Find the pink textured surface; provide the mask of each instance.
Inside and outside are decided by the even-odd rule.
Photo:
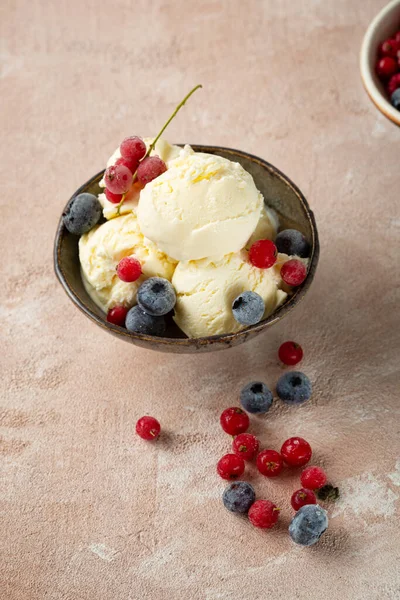
[[[3,0],[0,7],[1,68],[0,121],[3,141],[0,146],[2,254],[0,463],[2,469],[1,600],[125,600],[190,598],[194,600],[291,599],[383,600],[399,597],[399,531],[398,527],[399,455],[399,272],[395,247],[399,240],[398,153],[400,131],[375,110],[360,86],[357,55],[364,30],[384,0],[293,0],[103,1]],[[264,157],[286,172],[303,189],[317,215],[323,251],[316,279],[307,300],[287,320],[253,342],[218,355],[168,356],[130,347],[97,329],[73,307],[56,281],[52,269],[52,242],[59,214],[69,195],[103,165],[120,140],[127,134],[153,135],[178,100],[198,81],[204,85],[171,126],[167,137],[172,141],[212,143],[241,148]],[[276,360],[277,347],[286,338],[299,340],[305,350],[304,370],[314,382],[314,398],[302,407],[283,407],[278,401],[265,419],[254,419],[252,429],[268,447],[279,448],[284,439],[297,433],[309,439],[315,450],[315,459],[342,490],[341,500],[330,510],[330,529],[318,546],[305,550],[292,545],[285,530],[291,517],[290,496],[299,483],[296,475],[288,474],[274,482],[257,477],[253,468],[248,473],[259,494],[282,506],[281,525],[271,532],[260,532],[224,510],[219,499],[225,484],[215,476],[215,462],[231,445],[218,426],[219,411],[237,401],[239,388],[251,379],[261,378],[272,386],[282,371]],[[148,446],[134,435],[135,420],[148,411],[159,419],[166,432],[156,445]]]

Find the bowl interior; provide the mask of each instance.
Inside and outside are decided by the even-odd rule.
[[[258,158],[243,152],[231,149],[193,145],[194,150],[220,155],[230,160],[239,162],[253,177],[256,185],[263,195],[266,203],[278,213],[282,229],[295,228],[301,231],[310,243],[311,247],[310,264],[306,281],[299,287],[288,301],[267,319],[238,333],[215,336],[197,339],[189,339],[177,328],[172,319],[168,322],[167,337],[163,338],[134,334],[107,322],[104,314],[92,300],[86,291],[82,281],[79,262],[78,243],[79,238],[69,233],[60,221],[55,242],[55,265],[56,273],[66,292],[77,306],[89,317],[102,327],[114,334],[136,344],[164,351],[168,345],[173,347],[168,350],[176,352],[189,352],[191,348],[207,350],[229,347],[245,341],[249,335],[256,334],[282,317],[301,299],[311,282],[317,263],[319,251],[317,232],[314,217],[303,195],[291,181],[273,166]],[[73,194],[88,192],[96,195],[100,192],[99,183],[103,175],[103,171],[93,177]]]

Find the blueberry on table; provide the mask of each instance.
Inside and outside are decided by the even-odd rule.
[[[132,332],[149,335],[158,336],[163,336],[166,329],[166,324],[163,316],[157,317],[150,315],[145,312],[138,306],[135,306],[128,311],[126,318],[125,325],[128,330]]]
[[[236,481],[229,485],[224,492],[222,498],[224,506],[231,512],[243,514],[247,513],[251,506],[255,500],[255,492],[252,485],[243,481]]]
[[[86,193],[82,193],[72,199],[63,215],[63,221],[65,226],[69,232],[75,235],[81,235],[87,232],[95,226],[101,218],[102,212],[102,207],[97,197],[92,194]]]
[[[242,325],[248,326],[253,325],[261,321],[265,311],[265,307],[264,302],[260,295],[251,291],[246,291],[238,296],[234,301],[232,305],[232,310],[235,320]]]
[[[279,252],[291,256],[295,255],[304,258],[308,257],[310,252],[310,246],[303,234],[299,231],[294,229],[287,229],[280,232],[276,237],[275,244]]]
[[[270,408],[273,401],[273,395],[264,382],[251,382],[242,389],[240,395],[240,402],[243,408],[248,412],[252,414],[265,414]]]
[[[308,377],[301,372],[296,371],[292,371],[282,375],[277,384],[276,389],[278,395],[280,399],[289,404],[300,404],[306,401],[311,397],[312,391],[312,386]]]
[[[289,534],[292,540],[297,544],[304,546],[311,546],[317,542],[328,527],[328,520],[326,511],[316,504],[310,504],[304,506],[299,509],[293,518],[289,526]]]
[[[400,88],[399,88],[395,90],[391,96],[391,102],[394,107],[398,110],[400,111]]]
[[[137,298],[138,303],[142,310],[150,315],[157,316],[161,316],[166,314],[174,308],[176,301],[176,296],[175,291],[171,283],[166,279],[159,277],[153,277],[146,280],[140,287],[138,291]]]

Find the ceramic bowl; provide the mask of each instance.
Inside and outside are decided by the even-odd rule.
[[[360,67],[362,80],[365,88],[370,98],[377,108],[389,119],[400,127],[400,112],[391,105],[383,86],[375,72],[375,66],[379,44],[392,35],[400,29],[400,0],[394,0],[384,7],[371,23],[367,30],[363,40],[360,56]]]
[[[145,348],[175,353],[189,353],[211,351],[233,347],[255,337],[288,315],[306,295],[315,274],[319,255],[319,246],[317,229],[314,217],[303,194],[286,176],[273,166],[260,158],[234,149],[193,145],[194,150],[222,156],[230,160],[239,162],[253,177],[256,185],[263,195],[267,204],[278,212],[281,222],[281,228],[296,228],[305,235],[311,246],[308,273],[305,281],[295,291],[288,301],[262,322],[246,328],[239,332],[194,339],[188,338],[177,328],[171,319],[167,329],[167,336],[163,338],[133,333],[107,322],[105,315],[94,303],[86,292],[81,277],[78,253],[78,237],[69,233],[64,226],[61,218],[57,230],[54,249],[54,261],[56,274],[61,284],[71,300],[85,315],[105,331],[121,339]],[[77,190],[73,196],[83,192],[98,194],[100,189],[98,184],[104,174],[102,170]]]

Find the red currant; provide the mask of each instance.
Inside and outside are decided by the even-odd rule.
[[[111,192],[106,187],[105,189],[105,194],[108,201],[114,204],[117,204],[122,200],[123,194],[115,194]]]
[[[393,38],[384,41],[379,47],[378,52],[379,56],[384,57],[392,57],[396,56],[396,52],[398,48],[398,44],[397,39]]]
[[[325,485],[327,481],[327,477],[324,471],[320,467],[314,466],[310,466],[303,470],[301,474],[300,480],[303,487],[307,488],[312,490],[317,489]]]
[[[393,75],[389,81],[388,86],[388,92],[390,96],[396,91],[396,89],[400,88],[400,73],[396,73],[398,74]]]
[[[300,260],[292,259],[286,262],[285,262],[281,269],[281,277],[285,283],[291,286],[298,286],[302,284],[305,279],[307,274],[307,270],[304,264]]]
[[[282,470],[283,466],[283,460],[281,455],[277,451],[266,449],[268,450],[264,450],[258,454],[256,463],[258,469],[260,473],[268,477],[275,477],[279,475]]]
[[[137,163],[145,156],[146,152],[146,145],[142,138],[136,136],[132,136],[124,139],[120,145],[121,156],[126,159],[135,163]]]
[[[246,432],[249,426],[250,422],[248,415],[239,407],[231,407],[223,411],[220,417],[220,423],[223,430],[227,433],[231,435],[237,435]]]
[[[242,457],[245,460],[252,460],[257,453],[259,448],[259,441],[254,435],[245,433],[241,433],[234,438],[232,445],[233,452],[237,455]]]
[[[302,360],[303,356],[303,351],[300,345],[293,341],[287,341],[281,345],[278,352],[279,358],[283,364],[292,366],[298,364]]]
[[[385,57],[379,60],[377,64],[376,69],[378,75],[383,78],[387,78],[393,76],[397,71],[397,63],[394,58],[389,56],[385,56]]]
[[[298,437],[292,437],[284,442],[281,448],[281,454],[285,463],[290,466],[303,466],[308,463],[310,459],[312,454],[312,450],[310,445],[305,439]]]
[[[310,504],[316,504],[317,502],[316,496],[312,490],[301,488],[293,493],[291,497],[291,505],[295,511],[299,510],[302,506]]]
[[[137,172],[137,177],[140,182],[145,185],[153,180],[159,176],[167,170],[166,164],[162,160],[159,156],[149,156],[142,161],[139,165]]]
[[[125,321],[128,310],[128,309],[123,306],[115,306],[115,307],[109,310],[107,316],[107,321],[111,323],[122,327],[125,326]]]
[[[256,527],[265,529],[269,529],[273,527],[278,520],[280,511],[275,504],[269,501],[265,500],[256,500],[252,505],[249,510],[248,517],[251,523]]]
[[[136,433],[142,438],[146,440],[152,440],[156,439],[159,435],[161,429],[160,424],[155,418],[148,416],[144,416],[137,421],[136,426]]]
[[[132,184],[132,179],[133,179],[131,171],[127,167],[123,165],[112,165],[106,169],[104,177],[105,182],[107,189],[116,194],[122,194],[128,191]]]
[[[243,458],[234,454],[226,454],[218,461],[217,466],[217,471],[221,478],[228,480],[234,480],[239,478],[243,473],[245,469],[245,464]]]
[[[271,240],[265,239],[256,242],[252,245],[249,251],[249,257],[250,263],[254,266],[259,268],[266,269],[271,267],[276,263],[278,251],[274,243]]]
[[[127,167],[131,172],[131,173],[135,173],[138,167],[139,163],[139,162],[132,159],[125,158],[123,157],[119,157],[114,164],[117,165],[123,165]]]
[[[140,262],[136,258],[132,257],[125,257],[118,263],[117,270],[117,274],[119,278],[123,281],[128,283],[136,281],[142,274],[142,270]]]

